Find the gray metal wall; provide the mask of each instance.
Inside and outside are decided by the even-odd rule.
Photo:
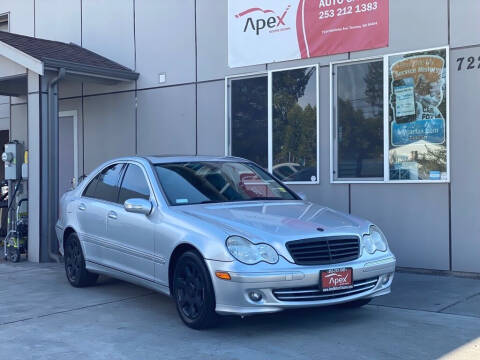
[[[227,65],[227,0],[32,0],[32,4],[15,0],[3,0],[0,4],[0,12],[11,11],[11,32],[65,41],[73,41],[134,69],[141,74],[138,82],[113,86],[65,82],[61,84],[61,110],[77,110],[79,118],[80,173],[88,172],[105,159],[118,155],[164,153],[193,154],[224,154],[225,103],[224,76],[320,63],[320,185],[295,186],[314,200],[343,211],[366,217],[379,224],[387,234],[400,266],[445,270],[480,272],[480,223],[477,219],[480,212],[480,191],[477,186],[480,170],[476,164],[479,103],[476,99],[480,84],[480,69],[457,71],[456,58],[460,56],[480,56],[480,2],[476,0],[390,0],[390,44],[388,48],[313,59],[230,69]],[[403,51],[424,49],[446,45],[451,46],[451,117],[451,184],[371,184],[333,185],[329,183],[329,62]],[[167,81],[159,84],[159,73],[165,73]]]

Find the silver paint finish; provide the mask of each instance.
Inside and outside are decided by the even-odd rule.
[[[279,301],[272,294],[272,289],[301,287],[318,285],[320,270],[344,267],[352,267],[355,281],[394,273],[396,260],[390,250],[372,255],[363,250],[359,259],[341,264],[321,266],[296,266],[284,243],[294,240],[324,236],[356,235],[361,237],[368,232],[371,222],[302,200],[290,201],[255,201],[228,203],[169,206],[166,202],[152,164],[193,161],[232,161],[245,162],[246,160],[228,157],[188,156],[167,156],[163,157],[129,157],[108,161],[97,168],[74,190],[65,194],[61,199],[60,214],[56,230],[62,254],[65,229],[74,230],[78,234],[86,260],[87,269],[143,285],[168,294],[170,258],[178,245],[187,244],[196,249],[204,258],[214,286],[218,313],[247,314],[278,311],[285,308],[324,305],[377,296],[389,293],[392,278],[385,284],[378,283],[374,288],[363,293],[329,300],[292,302]],[[152,211],[147,215],[125,211],[124,205],[83,197],[82,193],[91,180],[103,169],[115,163],[135,163],[141,167],[150,183]],[[275,264],[259,263],[255,265],[247,265],[235,260],[226,249],[225,240],[232,235],[242,236],[255,243],[269,243],[278,253],[281,259]],[[248,290],[257,289],[265,295],[261,302],[255,303],[248,298]],[[215,275],[215,271],[228,271],[231,275],[232,281],[219,280]],[[320,234],[318,227],[324,229]]]

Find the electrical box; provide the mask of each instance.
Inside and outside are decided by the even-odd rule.
[[[5,144],[5,151],[2,155],[2,159],[5,163],[5,180],[17,180],[22,178],[22,167],[24,156],[24,147],[22,143],[16,142],[13,142]]]

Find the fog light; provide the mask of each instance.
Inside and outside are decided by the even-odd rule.
[[[249,294],[249,298],[253,301],[256,302],[260,302],[258,301],[262,300],[262,294],[259,292],[255,291],[251,291]]]
[[[390,279],[390,274],[385,274],[387,275],[383,275],[382,283],[383,285],[387,284]]]

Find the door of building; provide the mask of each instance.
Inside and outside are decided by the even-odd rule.
[[[77,116],[76,111],[59,112],[59,198],[66,192],[70,190],[78,178],[78,158],[77,135]]]

